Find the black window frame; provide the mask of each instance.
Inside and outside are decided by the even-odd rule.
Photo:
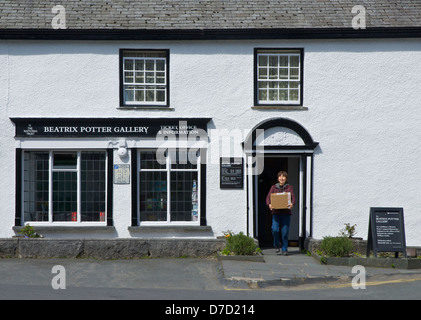
[[[297,48],[267,47],[269,48],[261,47],[258,48],[254,48],[254,105],[255,108],[282,109],[295,109],[299,110],[303,109],[304,77],[304,48]],[[258,54],[263,51],[272,51],[275,53],[292,53],[297,52],[300,56],[300,88],[299,99],[298,103],[262,103],[259,102],[258,74]]]
[[[156,148],[133,148],[131,154],[131,168],[132,186],[131,191],[132,199],[137,199],[132,201],[132,205],[131,210],[132,212],[131,227],[136,227],[145,228],[152,227],[154,228],[159,227],[159,223],[154,226],[141,226],[139,207],[140,205],[138,195],[140,188],[139,183],[140,173],[138,159],[138,152],[141,150],[148,150],[146,149],[156,150]],[[207,166],[206,161],[201,161],[199,165],[200,165],[198,180],[200,180],[198,187],[198,197],[200,197],[200,207],[199,224],[201,228],[207,226],[206,202],[207,186]],[[201,159],[207,159],[207,152],[206,147],[200,150]],[[178,226],[189,228],[196,228],[197,226],[189,223],[185,224],[182,223]],[[164,228],[173,227],[178,225],[164,224]]]
[[[23,226],[25,222],[23,209],[24,210],[23,202],[24,196],[24,184],[23,177],[24,179],[23,168],[23,153],[26,151],[31,152],[36,150],[32,149],[25,149],[17,148],[15,154],[15,164],[16,168],[15,179],[16,196],[15,203],[15,227]],[[106,152],[107,160],[105,171],[106,179],[106,199],[105,197],[106,205],[106,226],[111,228],[114,224],[113,217],[113,164],[114,162],[113,149],[97,149]],[[73,227],[78,227],[85,228],[89,227],[89,223],[85,222],[82,223],[72,224]],[[39,150],[45,152],[55,151],[48,149]],[[46,223],[46,226],[52,225],[55,228],[54,224]],[[30,223],[32,221],[25,221]],[[79,151],[85,151],[84,149]]]
[[[160,49],[138,48],[121,48],[119,51],[119,77],[120,93],[119,91],[120,99],[120,108],[127,109],[137,109],[135,108],[143,109],[147,108],[160,109],[168,109],[170,106],[170,67],[169,69],[170,61],[170,49]],[[124,97],[124,74],[123,63],[126,52],[136,52],[136,51],[156,53],[161,52],[165,53],[166,65],[166,104],[150,104],[146,103],[138,104],[126,104]]]

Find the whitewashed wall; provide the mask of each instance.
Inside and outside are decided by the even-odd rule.
[[[421,43],[417,40],[346,40],[342,41],[228,41],[152,42],[114,42],[6,41],[0,42],[0,156],[2,167],[2,183],[0,187],[0,238],[13,235],[15,192],[15,150],[14,129],[8,117],[212,117],[211,128],[233,130],[249,130],[265,119],[276,117],[285,117],[301,123],[320,145],[315,151],[314,166],[314,198],[313,237],[318,238],[328,235],[336,235],[345,223],[357,224],[357,235],[366,238],[370,206],[396,206],[404,208],[408,245],[421,245],[421,234],[417,230],[421,224],[420,200],[421,175],[418,162],[421,156],[421,100],[419,96],[421,85]],[[304,104],[308,111],[253,110],[253,49],[259,47],[304,48]],[[119,110],[119,48],[164,48],[170,50],[170,110]],[[217,236],[227,229],[237,232],[246,230],[246,190],[229,191],[219,189],[219,165],[209,163],[207,179],[207,220]],[[130,222],[130,186],[118,186],[114,191],[114,218],[117,236],[128,237],[127,227]]]

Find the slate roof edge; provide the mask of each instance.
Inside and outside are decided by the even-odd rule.
[[[342,28],[264,28],[242,29],[57,29],[0,29],[0,40],[111,40],[115,41],[122,40],[126,41],[129,40],[255,40],[278,39],[363,39],[386,38],[421,38],[421,26],[415,27],[386,27],[380,28],[376,27],[364,29]]]

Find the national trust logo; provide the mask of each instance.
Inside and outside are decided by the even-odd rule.
[[[37,132],[38,134],[38,130],[33,129],[31,124],[28,124],[28,128],[25,130],[22,131],[28,136],[32,136],[36,134]]]

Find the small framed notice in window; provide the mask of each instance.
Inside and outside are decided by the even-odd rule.
[[[114,164],[113,176],[114,180],[114,184],[129,184],[130,182],[130,165],[128,164]]]

